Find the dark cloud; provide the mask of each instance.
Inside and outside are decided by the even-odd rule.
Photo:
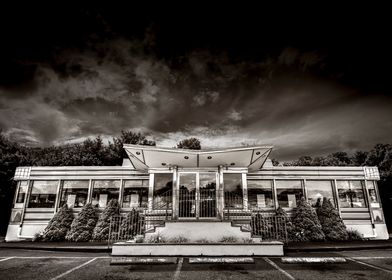
[[[346,37],[347,26],[338,21],[330,24],[328,30],[318,20],[318,32],[312,32],[298,23],[289,25],[281,23],[270,29],[271,23],[250,16],[236,22],[229,16],[214,17],[208,13],[201,22],[192,16],[152,13],[147,19],[133,11],[134,18],[120,17],[128,12],[121,11],[117,18],[111,10],[82,9],[73,11],[66,10],[75,22],[66,21],[66,12],[40,18],[24,29],[18,24],[13,31],[26,35],[27,48],[20,48],[21,39],[4,31],[9,43],[0,50],[0,100],[0,127],[13,139],[29,145],[46,145],[79,141],[91,136],[101,135],[108,139],[123,129],[132,129],[145,132],[158,141],[158,145],[171,146],[183,138],[191,136],[199,137],[204,147],[261,144],[276,145],[275,156],[281,159],[290,159],[304,154],[317,155],[339,150],[367,149],[379,142],[391,142],[392,115],[389,82],[379,78],[385,75],[382,67],[370,58],[380,61],[381,54],[377,52],[378,48],[367,41],[358,44],[358,39],[376,38],[373,32],[354,30],[348,34],[353,38]],[[386,60],[391,55],[384,52]]]

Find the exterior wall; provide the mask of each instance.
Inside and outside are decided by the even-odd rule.
[[[23,167],[16,169],[15,180],[20,181],[26,181],[28,188],[23,203],[16,203],[17,195],[16,192],[14,207],[11,214],[11,218],[6,238],[7,241],[30,238],[45,227],[59,207],[59,197],[62,180],[89,180],[88,203],[92,198],[92,180],[120,180],[120,193],[119,200],[122,204],[123,181],[137,179],[150,180],[148,185],[149,193],[148,209],[152,209],[152,196],[154,185],[153,179],[155,173],[173,173],[173,202],[174,208],[172,212],[174,219],[178,213],[177,204],[178,174],[182,172],[204,172],[211,171],[217,174],[217,196],[223,198],[223,177],[225,173],[242,173],[244,199],[243,206],[244,211],[248,210],[247,181],[252,180],[272,180],[272,190],[274,198],[274,208],[264,211],[271,213],[278,207],[276,185],[276,180],[300,180],[304,196],[307,198],[307,180],[332,180],[334,201],[338,208],[339,212],[348,228],[356,229],[366,237],[378,239],[387,239],[388,235],[381,207],[370,207],[368,188],[364,187],[367,208],[342,208],[339,203],[337,187],[337,180],[359,180],[366,185],[367,181],[378,181],[377,173],[372,168],[368,169],[363,167],[267,167],[255,172],[247,173],[247,168],[233,168],[223,167],[201,169],[161,168],[147,172],[139,171],[127,166],[119,167],[115,166],[109,167],[88,167],[81,166],[77,167]],[[33,180],[54,180],[57,184],[56,204],[54,208],[26,208],[31,192]],[[222,218],[224,207],[223,199],[217,201],[218,218]],[[376,222],[373,210],[381,212],[382,220]],[[290,216],[293,208],[286,208]],[[75,214],[81,210],[74,209]],[[378,196],[377,184],[375,187]]]

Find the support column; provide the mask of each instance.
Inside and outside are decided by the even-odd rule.
[[[173,181],[172,200],[172,217],[175,221],[176,220],[178,219],[179,207],[179,199],[178,201],[179,193],[178,174],[178,168],[179,167],[175,166],[173,168]]]
[[[246,212],[248,209],[248,198],[247,181],[247,175],[244,173],[242,173],[242,178],[243,194],[243,208]]]
[[[148,200],[148,211],[152,211],[153,209],[153,196],[154,180],[154,175],[155,174],[151,173],[149,175],[149,183]]]
[[[119,194],[118,202],[121,209],[122,208],[123,200],[124,184],[124,180],[122,179],[120,179],[120,183]]]
[[[340,217],[342,217],[339,203],[340,203],[339,201],[339,197],[337,187],[337,180],[335,180],[337,179],[333,180],[333,187],[334,195],[336,199],[335,201],[338,212]]]
[[[224,212],[223,214],[224,208],[224,194],[223,175],[223,166],[219,166],[218,169],[218,188],[217,190],[218,194],[217,198],[218,197],[217,205],[218,217],[219,218],[222,220],[223,220]]]
[[[61,199],[60,195],[61,197],[62,187],[62,180],[58,180],[58,185],[56,195],[55,205],[54,210],[54,214],[58,211],[59,205]]]

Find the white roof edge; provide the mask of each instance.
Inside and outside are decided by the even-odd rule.
[[[191,149],[169,148],[161,147],[142,145],[125,144],[124,143],[123,148],[129,148],[154,151],[171,152],[176,153],[197,154],[221,153],[224,152],[242,151],[246,150],[265,149],[271,149],[274,147],[271,145],[249,146],[231,148],[211,149],[207,149],[195,150]]]

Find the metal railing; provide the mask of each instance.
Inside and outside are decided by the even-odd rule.
[[[287,226],[287,221],[285,217],[273,216],[268,216],[263,213],[259,212],[253,212],[251,218],[251,233],[252,237],[260,238],[266,241],[281,241],[287,243],[288,239]]]
[[[130,240],[131,239],[138,235],[144,235],[147,227],[148,229],[149,222],[141,211],[136,210],[132,209],[133,210],[125,215],[118,215],[111,217],[110,222],[109,229],[108,242],[109,244],[114,242]]]

